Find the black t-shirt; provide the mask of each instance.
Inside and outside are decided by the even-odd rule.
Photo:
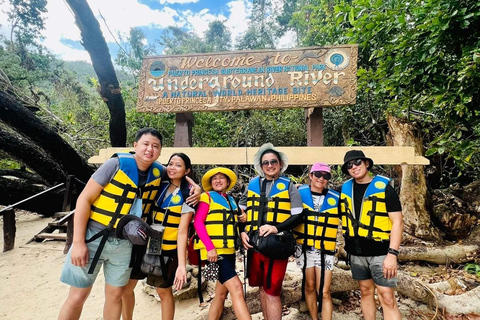
[[[351,239],[346,243],[345,248],[346,251],[353,255],[364,256],[375,256],[387,254],[390,242],[389,240],[381,241],[370,240],[363,237],[356,237],[355,239]],[[394,189],[391,185],[387,185],[385,192],[386,208],[388,212],[397,212],[402,210],[400,201],[398,196]],[[369,183],[365,184],[359,184],[354,181],[353,194],[354,212],[355,218],[359,218],[362,204],[362,200]]]

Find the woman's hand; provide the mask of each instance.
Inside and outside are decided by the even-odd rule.
[[[218,255],[216,250],[215,248],[207,252],[207,260],[210,262],[217,262],[218,258]]]
[[[183,288],[183,286],[187,281],[187,276],[186,267],[185,265],[181,266],[179,265],[177,268],[174,282],[174,286],[176,290],[179,290]]]
[[[266,224],[267,225],[262,225],[259,229],[259,235],[262,236],[266,237],[267,236],[270,234],[274,234],[278,233],[278,229],[274,226]]]
[[[249,237],[246,232],[242,232],[240,236],[241,236],[242,243],[244,247],[246,250],[251,249],[254,247],[249,244]]]

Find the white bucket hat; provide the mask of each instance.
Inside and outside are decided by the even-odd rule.
[[[266,143],[262,145],[254,156],[254,167],[258,174],[262,177],[266,176],[265,175],[262,169],[261,162],[261,158],[263,154],[270,150],[277,152],[280,156],[280,161],[283,163],[280,173],[282,173],[287,169],[288,165],[288,159],[285,153],[282,152],[275,148],[272,143]]]

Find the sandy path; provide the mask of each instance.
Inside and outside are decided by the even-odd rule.
[[[0,254],[0,319],[19,320],[46,319],[56,319],[59,311],[68,293],[69,287],[59,281],[65,257],[63,253],[64,241],[49,241],[42,243],[33,242],[26,244],[30,239],[47,225],[52,219],[17,210],[16,217],[17,230],[14,250]],[[136,289],[136,305],[134,319],[161,319],[161,304],[155,298],[144,293],[139,283]],[[104,296],[103,290],[104,286],[103,274],[101,271],[84,307],[81,319],[102,319]],[[206,310],[200,311],[197,298],[176,302],[176,310],[175,319],[183,319],[194,320],[201,314],[206,315]],[[358,313],[343,314],[334,312],[333,320],[353,320],[360,319]],[[306,314],[296,314],[296,310],[292,310],[292,314],[284,319],[310,319]],[[3,230],[0,237],[0,247],[3,251]],[[262,319],[261,314],[253,315],[253,320]],[[3,219],[0,217],[0,228],[3,228]],[[377,312],[377,320],[382,318]]]

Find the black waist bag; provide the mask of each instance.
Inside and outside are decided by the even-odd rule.
[[[294,253],[295,249],[295,241],[293,233],[287,231],[283,231],[276,234],[270,234],[266,237],[260,236],[258,230],[252,233],[250,237],[250,243],[254,248],[258,252],[272,259],[288,259]]]

